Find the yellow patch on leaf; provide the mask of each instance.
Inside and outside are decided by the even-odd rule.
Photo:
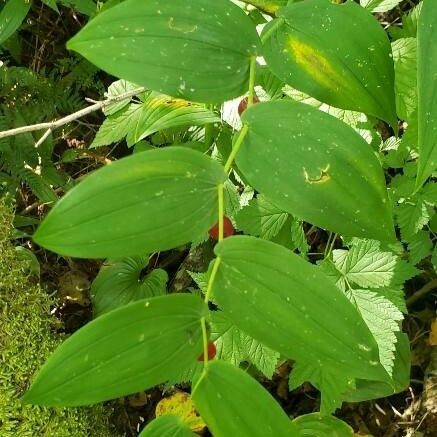
[[[157,96],[159,97],[150,98],[147,102],[147,106],[151,108],[157,108],[161,106],[167,106],[177,109],[175,108],[180,108],[184,107],[193,106],[193,103],[190,102],[186,100],[177,98],[173,98],[166,96]]]
[[[337,70],[333,67],[331,63],[322,52],[312,46],[311,45],[297,39],[293,36],[289,36],[288,45],[286,49],[293,57],[296,63],[317,82],[325,88],[337,90],[341,88],[342,84]]]
[[[184,423],[194,432],[200,432],[207,426],[197,412],[189,394],[181,391],[178,391],[168,397],[163,399],[157,404],[155,412],[156,418],[165,415],[176,415],[181,418]]]

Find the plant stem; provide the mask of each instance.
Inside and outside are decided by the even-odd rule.
[[[224,166],[225,173],[228,174],[231,169],[236,156],[237,155],[247,133],[249,128],[247,124],[244,124],[234,144],[231,152]],[[224,238],[224,183],[217,185],[218,205],[218,241],[221,242]],[[201,376],[200,377],[192,391],[193,394],[201,380],[205,377],[209,362],[208,357],[208,334],[206,324],[206,318],[205,316],[201,318],[201,325],[203,340],[203,350],[204,364]],[[209,279],[208,280],[207,289],[204,298],[205,303],[207,306],[210,300],[215,279],[222,259],[218,256],[214,261]],[[249,84],[248,97],[248,108],[253,104],[255,83],[256,63],[256,57],[251,57],[250,62]]]
[[[247,108],[251,107],[253,105],[254,99],[255,78],[256,68],[256,58],[257,57],[253,56],[250,61],[250,69],[249,86],[248,99]]]
[[[21,134],[42,130],[51,131],[98,110],[103,109],[109,105],[121,101],[139,94],[146,89],[142,87],[117,96],[109,98],[105,100],[97,102],[92,105],[82,109],[74,113],[60,119],[49,122],[42,123],[26,126],[24,126],[0,132],[0,139]],[[50,133],[46,132],[43,136],[47,137]]]
[[[218,240],[219,242],[223,240],[224,236],[224,184],[219,184],[218,187]]]
[[[426,284],[420,289],[407,299],[406,304],[407,302],[407,306],[410,306],[425,296],[432,291],[436,289],[437,289],[437,278],[436,278]]]
[[[247,124],[244,124],[242,128],[239,133],[228,159],[225,164],[224,169],[227,174],[230,170],[237,154],[249,129]]]

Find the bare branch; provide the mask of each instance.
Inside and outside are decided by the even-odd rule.
[[[54,130],[58,128],[93,112],[103,109],[111,104],[119,102],[145,91],[145,88],[141,87],[127,92],[114,97],[111,97],[105,100],[97,102],[92,105],[60,119],[49,122],[42,123],[26,126],[24,126],[0,132],[0,139],[21,134],[42,130],[47,130],[41,138],[36,144],[36,146],[40,145],[50,134]]]

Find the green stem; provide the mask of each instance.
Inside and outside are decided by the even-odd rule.
[[[208,335],[206,321],[206,316],[201,317],[201,326],[203,341],[203,350],[204,364],[201,376],[200,377],[192,391],[193,394],[196,390],[200,382],[206,375],[209,361],[208,356]],[[217,185],[218,205],[218,241],[221,242],[224,238],[224,183]],[[248,131],[248,125],[244,124],[234,144],[231,152],[224,166],[225,173],[228,174],[232,166],[236,156],[241,146]],[[221,258],[217,257],[214,262],[208,282],[204,300],[204,301],[207,306],[211,298],[214,282],[221,262]],[[250,62],[249,87],[248,94],[248,107],[253,104],[255,83],[256,63],[256,57],[251,57]],[[207,138],[207,132],[205,134]]]
[[[256,63],[256,58],[257,57],[253,56],[250,61],[250,69],[249,84],[248,101],[247,108],[251,107],[253,105],[255,92],[254,93],[255,83]]]
[[[236,156],[237,155],[246,135],[247,135],[249,129],[247,124],[244,124],[242,128],[239,133],[231,152],[226,162],[224,167],[225,173],[229,172],[232,166]]]

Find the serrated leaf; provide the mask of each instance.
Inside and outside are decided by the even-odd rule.
[[[60,406],[88,405],[141,391],[168,380],[182,367],[186,367],[195,362],[202,348],[202,339],[200,319],[205,315],[206,308],[204,303],[196,296],[185,294],[176,294],[138,301],[108,313],[92,321],[76,332],[63,343],[48,360],[39,372],[34,382],[23,398],[25,402],[39,405]]]
[[[416,235],[412,236],[408,243],[409,261],[412,265],[416,265],[423,259],[430,255],[433,248],[433,244],[429,232],[423,231],[419,231]]]
[[[149,423],[139,435],[138,437],[196,437],[198,434],[193,433],[189,427],[185,424],[181,418],[176,415],[167,415],[158,417]]]
[[[373,335],[378,345],[380,358],[381,363],[391,376],[395,355],[394,353],[397,341],[396,332],[400,331],[400,327],[399,322],[403,320],[403,314],[388,300],[375,291],[351,289],[348,294],[356,305],[363,318]]]
[[[346,392],[350,391],[354,384],[353,378],[345,378],[344,374],[334,367],[325,367],[322,369],[311,361],[302,361],[294,364],[289,379],[289,389],[293,390],[306,382],[311,382],[321,393],[321,404],[320,409],[323,414],[330,414],[334,413],[336,409],[340,407],[344,399]]]
[[[124,80],[119,80],[112,83],[108,88],[108,92],[105,94],[107,98],[116,98],[130,91],[133,91],[139,88],[138,85],[132,83]],[[114,114],[128,106],[133,97],[130,97],[126,99],[119,102],[112,103],[104,108],[104,112],[106,116]]]
[[[291,228],[291,232],[292,240],[294,244],[301,254],[305,255],[309,252],[310,247],[307,241],[302,221],[296,218],[292,218]]]
[[[406,305],[404,289],[392,287],[381,287],[376,289],[370,289],[375,292],[379,295],[390,301],[399,311],[405,314],[408,313]]]
[[[417,41],[418,45],[418,115],[419,127],[418,132],[419,160],[419,164],[416,183],[417,188],[421,187],[425,181],[437,168],[437,50],[435,50],[435,42],[437,39],[437,2],[434,0],[423,0],[418,27]]]
[[[178,127],[201,126],[212,123],[219,122],[220,118],[211,111],[205,108],[205,106],[180,99],[175,99],[165,95],[154,92],[150,92],[142,104],[132,104],[121,113],[116,112],[105,121],[97,133],[96,137],[91,146],[96,147],[113,143],[119,141],[125,136],[127,136],[128,145],[133,145],[150,135],[164,129],[168,129]]]
[[[393,219],[381,166],[370,146],[351,128],[337,119],[307,105],[289,100],[277,100],[254,105],[243,113],[242,119],[248,126],[248,132],[236,159],[238,167],[250,184],[279,208],[315,225],[350,236],[359,236],[384,240],[394,240]]]
[[[392,48],[395,72],[396,106],[398,117],[409,122],[413,113],[417,107],[417,43],[416,38],[405,38],[396,40],[392,44]]]
[[[25,18],[30,9],[31,5],[30,0],[8,0],[2,9],[0,13],[0,44],[6,41],[18,29]]]
[[[303,2],[292,3],[278,12],[279,19],[273,21],[264,29],[264,55],[270,69],[283,81],[321,101],[336,107],[362,112],[376,116],[388,122],[396,129],[397,124],[394,88],[394,71],[390,44],[385,32],[373,16],[354,2],[348,2],[338,6],[327,0],[307,0]]]
[[[237,366],[246,361],[252,364],[268,378],[272,378],[278,362],[280,354],[268,348],[236,327],[228,317],[221,311],[211,312],[211,338],[215,343],[217,350],[217,358],[231,363]]]
[[[365,288],[374,288],[401,285],[417,273],[416,269],[393,254],[380,249],[380,242],[373,240],[367,240],[355,239],[352,246],[349,251],[341,250],[333,250],[333,260],[336,267],[341,273],[344,279],[349,282]]]
[[[360,5],[365,8],[374,13],[383,13],[388,11],[394,8],[399,5],[402,1],[403,0],[360,0]]]
[[[224,184],[224,207],[225,215],[229,217],[235,217],[241,209],[240,201],[240,197],[238,191],[238,187],[232,183],[230,179],[227,179]]]
[[[137,256],[118,260],[109,260],[105,262],[92,284],[91,291],[91,296],[93,305],[94,313],[97,316],[137,300],[163,295],[166,293],[166,285],[168,278],[166,271],[161,269],[153,270],[142,278],[142,272],[149,262],[149,256]]]
[[[198,410],[214,437],[228,437],[232,436],[247,437],[264,437],[268,436],[283,437],[295,437],[299,435],[297,429],[279,405],[267,391],[257,381],[241,370],[232,365],[216,359],[210,363],[196,384],[192,394],[193,399]]]
[[[90,148],[94,148],[112,144],[112,143],[116,143],[122,140],[132,131],[133,131],[138,123],[141,113],[142,105],[138,104],[132,104],[116,113],[109,115],[104,121],[100,127],[90,147]]]
[[[345,377],[352,377],[362,375],[366,378],[385,378],[385,371],[379,366],[377,346],[371,334],[358,312],[342,291],[338,290],[320,270],[289,250],[272,242],[252,237],[242,236],[234,236],[226,239],[215,247],[215,252],[221,259],[213,287],[213,294],[218,305],[237,327],[266,346],[296,361],[313,361],[318,368],[335,367]]]
[[[162,93],[190,100],[208,103],[220,103],[244,94],[248,90],[250,57],[258,54],[260,45],[254,24],[241,8],[227,0],[192,0],[188,3],[182,0],[177,0],[170,3],[157,0],[127,0],[99,14],[92,20],[74,37],[67,43],[67,47],[78,52],[90,61],[110,74]]]
[[[186,243],[206,233],[217,220],[217,185],[224,182],[226,176],[221,166],[210,158],[200,153],[181,147],[172,147],[138,153],[120,160],[94,172],[71,190],[59,201],[42,222],[34,236],[34,240],[40,245],[63,255],[88,258],[117,258],[170,249]]]
[[[248,205],[241,210],[236,217],[237,227],[240,230],[249,235],[260,237],[264,239],[270,240],[277,235],[285,224],[289,216],[290,215],[274,205],[263,195],[260,195],[255,199],[250,200]]]
[[[430,208],[420,199],[416,197],[415,202],[407,201],[397,206],[395,211],[398,224],[401,232],[402,241],[408,241],[429,222],[430,216]]]

